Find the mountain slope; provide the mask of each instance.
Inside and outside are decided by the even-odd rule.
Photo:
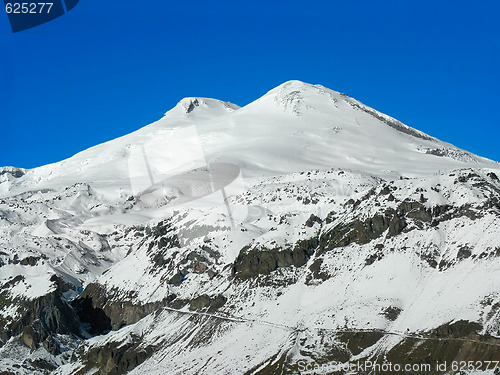
[[[160,120],[131,134],[84,151],[65,161],[29,171],[12,187],[2,186],[3,191],[17,191],[25,180],[28,185],[34,182],[43,186],[53,184],[59,181],[63,184],[76,181],[91,182],[96,185],[108,183],[125,190],[129,189],[129,171],[127,161],[133,154],[133,148],[141,145],[161,162],[152,164],[157,167],[171,169],[170,164],[176,165],[181,162],[177,159],[190,160],[190,155],[180,156],[168,150],[173,142],[180,149],[194,146],[201,147],[205,161],[209,163],[221,160],[233,162],[240,166],[247,175],[277,174],[332,167],[361,170],[384,176],[396,177],[402,173],[410,173],[415,176],[432,174],[436,171],[469,167],[481,167],[495,164],[490,161],[471,154],[419,132],[344,95],[320,86],[314,86],[296,81],[290,81],[272,90],[256,101],[242,108],[232,104],[211,99],[187,98],[182,100]]]
[[[0,275],[2,286],[0,367],[7,371],[69,374],[90,372],[207,374],[220,373],[299,373],[301,363],[346,363],[364,358],[402,360],[417,347],[413,360],[447,361],[465,357],[475,360],[497,357],[499,328],[500,184],[500,164],[459,149],[409,127],[349,97],[323,87],[290,80],[245,107],[207,98],[185,98],[160,120],[133,133],[82,152],[62,162],[31,170],[4,168],[0,169]],[[483,344],[474,352],[469,346],[476,341]],[[276,338],[269,344],[268,331]]]

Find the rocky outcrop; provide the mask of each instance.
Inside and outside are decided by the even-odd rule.
[[[15,178],[20,178],[26,174],[26,170],[21,168],[11,167],[0,167],[0,176],[9,175]]]
[[[478,333],[482,327],[478,323],[461,320],[456,322],[445,324],[435,329],[428,333],[429,338],[424,339],[416,338],[406,338],[386,353],[387,361],[394,363],[425,364],[432,364],[432,371],[425,373],[434,374],[457,373],[457,369],[452,368],[453,363],[459,365],[461,361],[465,361],[476,364],[479,366],[486,366],[487,361],[500,361],[500,354],[498,347],[500,344],[500,339],[482,335]],[[493,369],[474,367],[478,370],[490,370],[493,374]],[[441,364],[441,368],[437,368],[436,364]]]
[[[367,348],[371,347],[384,337],[384,333],[375,331],[371,332],[370,331],[362,332],[356,332],[347,332],[341,333],[338,337],[339,341],[344,342],[351,355],[357,355],[364,351]]]
[[[143,362],[153,354],[155,348],[149,345],[147,346],[142,345],[141,338],[132,334],[126,342],[118,342],[112,341],[100,346],[88,348],[84,346],[79,347],[73,355],[73,360],[80,359],[85,365],[77,371],[74,375],[83,375],[88,373],[92,369],[98,368],[97,372],[91,372],[97,375],[118,375],[125,374],[133,369]]]
[[[135,323],[147,315],[167,305],[175,296],[166,297],[164,300],[145,304],[134,303],[132,294],[126,298],[121,295],[118,290],[110,290],[99,284],[93,283],[88,285],[80,295],[72,303],[76,310],[81,321],[89,324],[94,333],[101,333],[111,329],[116,330],[123,326]]]
[[[305,225],[308,227],[313,227],[315,223],[321,224],[322,222],[321,218],[313,214],[312,213],[307,221],[306,221]]]
[[[93,335],[103,334],[111,330],[111,320],[105,313],[102,309],[98,307],[94,307],[92,304],[92,299],[89,297],[83,297],[72,301],[72,305],[81,322],[88,325],[87,332]]]
[[[11,317],[0,317],[0,333],[3,345],[9,338],[20,335],[23,343],[31,349],[34,350],[42,345],[51,353],[55,355],[60,354],[60,346],[54,338],[55,335],[62,334],[80,336],[80,331],[79,322],[74,312],[64,299],[63,293],[68,290],[68,284],[58,277],[54,275],[51,279],[57,289],[43,296],[32,299],[11,298],[7,290],[0,292],[0,297],[3,304],[9,304],[17,308],[17,313]],[[14,283],[21,281],[23,277],[19,276],[10,281]]]
[[[233,274],[239,279],[246,279],[255,277],[259,275],[267,275],[278,268],[294,266],[299,267],[303,266],[315,251],[318,245],[318,241],[315,237],[308,240],[300,241],[291,249],[260,249],[256,248],[249,250],[248,246],[241,250],[233,265]]]
[[[356,220],[346,224],[339,224],[334,227],[325,233],[321,235],[319,242],[321,251],[327,251],[339,247],[343,247],[352,243],[365,244],[377,238],[388,229],[391,222],[391,218],[381,215],[377,215],[364,221]],[[400,229],[404,228],[404,225],[397,224],[393,224],[393,231],[396,235]]]
[[[462,321],[445,324],[429,332],[403,334],[378,330],[345,330],[334,333],[327,330],[323,332],[319,331],[319,337],[314,342],[308,342],[308,332],[302,336],[298,333],[297,347],[290,347],[271,357],[247,373],[249,374],[302,373],[308,363],[310,371],[316,370],[320,373],[343,374],[343,371],[333,372],[328,365],[343,364],[342,368],[356,368],[355,374],[366,375],[375,373],[415,375],[420,374],[438,375],[462,373],[456,369],[466,360],[465,366],[472,364],[479,370],[490,370],[491,374],[495,373],[495,361],[500,361],[500,353],[498,349],[500,339],[479,334],[482,327],[477,322]],[[396,345],[384,350],[384,338],[398,336],[402,338]],[[399,314],[400,310],[391,306],[383,311],[393,316]],[[290,353],[298,350],[301,356],[295,356]],[[370,348],[377,348],[375,357]],[[368,357],[363,357],[363,352],[370,353]],[[326,371],[321,369],[322,364],[326,365]],[[380,365],[381,371],[373,370]],[[360,368],[357,364],[364,364]],[[372,364],[366,367],[367,362]],[[396,371],[396,366],[401,366]]]
[[[223,306],[227,302],[227,298],[222,295],[214,296],[216,297],[211,297],[205,294],[203,294],[190,301],[189,310],[196,311],[207,310],[208,312],[212,312],[217,310]]]
[[[400,216],[404,216],[408,218],[417,220],[428,223],[432,220],[432,215],[429,208],[428,209],[420,202],[410,200],[406,200],[401,202],[398,208],[398,213]],[[421,193],[421,200],[425,200],[424,196]]]

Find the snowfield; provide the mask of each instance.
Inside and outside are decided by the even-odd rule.
[[[413,360],[495,360],[500,354],[500,165],[424,134],[341,93],[319,86],[290,80],[245,107],[209,98],[185,98],[156,122],[123,137],[85,150],[69,159],[31,170],[8,167],[0,168],[0,323],[0,369],[11,373],[98,374],[232,374],[299,373],[298,361],[347,363],[361,359],[402,361],[412,353]]]

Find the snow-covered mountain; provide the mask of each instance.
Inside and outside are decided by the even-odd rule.
[[[314,373],[321,364],[326,372],[350,373],[343,366],[368,359],[374,363],[445,363],[500,359],[500,165],[431,137],[338,92],[297,81],[286,82],[245,107],[208,98],[185,98],[156,122],[126,136],[88,149],[64,161],[31,170],[8,167],[0,168],[0,341],[0,369],[12,373],[100,374],[117,373],[150,374],[247,374]]]

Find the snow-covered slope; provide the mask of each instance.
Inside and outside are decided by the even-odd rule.
[[[185,154],[194,145],[201,148],[206,162],[227,161],[235,163],[243,169],[245,175],[280,174],[320,168],[339,168],[360,170],[383,176],[397,177],[401,174],[416,176],[465,167],[482,167],[494,164],[490,161],[471,154],[419,132],[344,95],[320,86],[314,86],[296,81],[290,81],[272,90],[259,99],[242,108],[232,104],[212,99],[186,98],[182,100],[160,120],[131,134],[84,151],[65,161],[28,171],[16,184],[2,186],[4,194],[30,188],[35,182],[38,186],[62,185],[78,181],[125,191],[130,188],[128,162],[137,147],[142,145],[155,162],[151,163],[153,167],[169,169],[183,163],[199,161],[198,155]]]
[[[88,149],[66,160],[32,170],[0,168],[0,314],[1,330],[0,368],[23,373],[54,371],[59,374],[120,372],[172,374],[298,373],[300,361],[345,363],[362,358],[405,358],[411,345],[423,348],[419,360],[432,350],[448,361],[457,358],[454,350],[435,351],[434,339],[459,341],[462,354],[474,340],[488,341],[477,353],[493,358],[499,344],[500,262],[500,164],[462,150],[409,127],[349,97],[321,86],[290,80],[244,107],[213,99],[185,98],[156,122],[126,136]],[[270,344],[266,332],[271,332],[275,340]]]

